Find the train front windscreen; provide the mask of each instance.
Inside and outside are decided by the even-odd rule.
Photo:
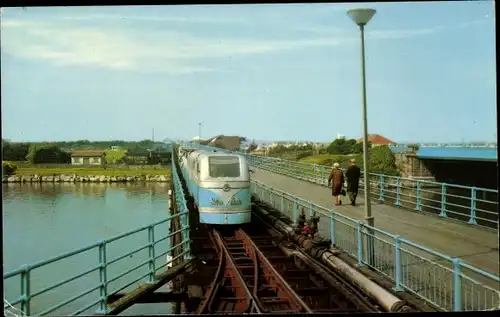
[[[236,178],[240,177],[240,161],[239,157],[235,156],[216,156],[214,157],[209,157],[209,176],[213,178]]]

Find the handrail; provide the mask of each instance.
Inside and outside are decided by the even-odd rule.
[[[72,314],[78,315],[97,305],[99,315],[108,313],[107,301],[108,297],[148,277],[148,283],[155,283],[157,273],[181,256],[190,259],[189,216],[189,211],[187,207],[181,183],[174,163],[175,155],[172,150],[172,176],[178,213],[161,220],[94,243],[87,246],[46,259],[29,265],[24,265],[3,275],[5,286],[5,281],[16,277],[20,277],[21,287],[20,296],[8,302],[13,306],[20,304],[22,312],[27,316],[35,315],[40,316],[53,313],[65,315],[71,313],[67,311],[61,312],[60,308],[71,309],[67,305],[89,294],[98,290],[100,295],[96,298],[90,299],[86,305]],[[97,251],[98,259],[93,266],[71,276],[37,290],[32,289],[32,275],[33,271],[76,256],[89,251]],[[99,272],[99,276],[92,286],[76,295],[68,294],[65,300],[50,307],[39,307],[32,309],[33,299],[41,295],[56,291],[60,287],[79,279],[87,277],[97,271]],[[125,255],[121,255],[109,260],[107,258],[108,244],[143,232],[147,233],[147,242],[139,247],[135,247]],[[148,255],[141,258],[139,264],[125,266],[122,272],[117,273],[113,276],[107,276],[111,271],[107,268],[112,264],[122,261],[133,255],[139,256],[139,252],[148,248]],[[181,229],[161,237],[155,237],[155,228],[177,218],[180,218]],[[182,234],[181,242],[174,246],[168,247],[160,247],[159,243],[178,233]],[[127,280],[112,291],[107,290],[109,285],[132,273],[137,272],[134,276],[128,277],[135,279],[131,282]],[[177,249],[181,250],[178,255],[160,266],[156,266],[157,260]],[[148,264],[147,272],[142,274],[136,271]]]
[[[498,211],[498,190],[471,186],[467,186],[392,176],[376,173],[370,173],[369,181],[371,189],[371,197],[381,202],[392,204],[399,207],[436,215],[440,217],[456,221],[464,222],[489,229],[497,229],[499,220]],[[278,158],[252,155],[235,151],[246,158],[250,166],[256,167],[295,178],[326,186],[330,167],[324,165],[285,160]],[[224,152],[232,152],[227,150],[196,144],[197,147],[208,150],[216,150]],[[362,176],[360,186],[364,181]],[[363,191],[363,185],[359,189]]]
[[[500,291],[485,284],[498,286],[500,282],[500,277],[463,262],[460,258],[454,258],[377,228],[371,227],[364,223],[318,205],[292,194],[276,189],[252,179],[251,184],[252,194],[260,200],[272,206],[293,221],[297,218],[300,206],[309,210],[309,215],[319,214],[325,221],[319,223],[320,234],[330,237],[332,246],[342,249],[356,259],[360,266],[366,265],[384,275],[394,282],[394,290],[411,292],[445,311],[460,311],[487,310],[500,305]],[[374,262],[369,259],[367,244],[370,236],[374,240],[375,256]],[[437,282],[437,275],[448,275]],[[475,275],[486,282],[479,282],[471,275]]]

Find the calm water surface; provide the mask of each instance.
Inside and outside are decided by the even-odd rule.
[[[33,263],[92,244],[98,241],[163,219],[168,216],[168,194],[169,184],[60,184],[3,184],[3,226],[4,273],[15,269],[21,265]],[[32,271],[32,292],[96,266],[98,262],[98,254],[96,249],[66,260]],[[33,299],[32,306],[32,313],[36,313],[72,296],[82,292],[99,282],[99,276],[97,271],[87,277],[70,283],[64,287]],[[147,242],[147,230],[110,244],[107,249],[107,256],[109,260],[138,248]],[[108,279],[132,267],[131,263],[139,264],[146,259],[147,249],[123,261],[110,265],[108,272]],[[15,277],[5,281],[6,298],[15,299],[19,294],[19,279]],[[97,298],[99,291],[94,291],[87,299],[83,299],[56,313],[71,313]],[[168,234],[169,222],[155,228],[156,240]],[[131,281],[148,271],[148,265],[130,274],[129,279]],[[122,280],[115,285],[110,285],[109,290],[120,285],[127,285]],[[162,309],[151,313],[166,313],[164,304]],[[162,258],[157,261],[158,266],[166,261]],[[163,248],[169,247],[166,241]],[[88,312],[92,313],[93,306]]]

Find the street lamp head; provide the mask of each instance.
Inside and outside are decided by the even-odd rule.
[[[365,8],[360,8],[356,9],[348,10],[347,14],[357,25],[362,26],[366,25],[372,18],[375,15],[376,11],[375,9]]]

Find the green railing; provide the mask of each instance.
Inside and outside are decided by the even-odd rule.
[[[467,186],[392,176],[375,173],[370,173],[369,181],[372,199],[399,207],[437,215],[445,219],[450,219],[467,223],[471,225],[497,229],[499,220],[498,213],[498,190],[471,186]],[[245,157],[251,166],[321,185],[327,186],[331,167],[323,165],[299,162],[270,157],[251,155],[245,153],[237,152]],[[229,151],[206,146],[188,144],[192,146],[197,146],[207,150]],[[360,190],[363,191],[363,177],[360,182]]]
[[[367,265],[395,282],[395,290],[410,292],[446,311],[463,311],[486,310],[498,308],[500,304],[500,293],[499,289],[500,277],[470,265],[458,258],[454,258],[408,240],[368,225],[316,204],[278,189],[273,188],[262,183],[252,180],[251,184],[252,192],[258,199],[271,205],[294,221],[298,215],[299,209],[308,210],[309,215],[318,214],[322,220],[319,225],[320,233],[331,238],[332,243],[357,259],[359,265]],[[239,153],[245,156],[251,166],[325,185],[328,171],[325,166],[321,166]],[[393,188],[397,194],[397,201],[404,201],[401,178],[398,179],[398,187]],[[374,241],[375,258],[368,259],[367,240]],[[380,191],[375,192],[375,197],[387,196],[391,188],[381,186]],[[216,148],[204,146],[198,146],[203,149],[212,150]],[[384,175],[373,174],[378,181],[379,176],[390,178]],[[418,186],[419,191],[423,191],[424,186]],[[226,150],[215,149],[224,152],[231,152]],[[194,147],[198,145],[186,144]],[[422,205],[423,198],[419,198]],[[439,188],[444,186],[439,183]]]
[[[141,282],[154,283],[158,273],[179,257],[190,258],[189,215],[180,180],[174,163],[172,169],[174,188],[178,213],[162,220],[98,242],[76,250],[59,255],[43,261],[28,265],[24,265],[15,270],[4,274],[4,298],[13,308],[19,308],[27,316],[41,316],[49,314],[68,315],[90,314],[92,309],[101,314],[108,313],[107,300],[108,296],[125,290]],[[170,221],[180,217],[181,229],[168,234]],[[170,246],[169,238],[179,233],[182,235],[182,241],[174,246]],[[174,250],[180,250],[177,256],[167,261],[167,255]],[[121,247],[117,250],[112,247],[121,242]],[[72,267],[76,267],[74,272],[65,274]],[[142,245],[140,241],[141,237],[147,241]],[[14,298],[8,298],[9,295],[18,293]],[[52,280],[53,275],[60,278],[56,281]],[[4,309],[9,309],[9,305],[4,305]],[[124,245],[128,252],[124,253]],[[71,284],[78,281],[78,285]]]
[[[494,308],[499,308],[500,302],[499,277],[465,263],[459,258],[454,258],[413,242],[404,238],[367,225],[361,221],[356,220],[294,195],[271,187],[256,181],[251,181],[252,194],[261,201],[270,205],[293,221],[298,217],[300,210],[305,210],[309,216],[315,215],[320,216],[319,231],[322,236],[330,237],[333,246],[341,249],[356,259],[359,265],[366,265],[385,276],[394,282],[394,291],[407,291],[446,311],[465,311],[488,310]],[[374,258],[369,260],[368,246],[369,236],[373,242]]]

